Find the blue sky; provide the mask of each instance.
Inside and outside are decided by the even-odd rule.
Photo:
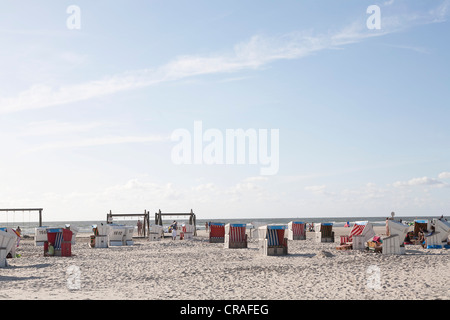
[[[199,218],[325,217],[342,216],[388,216],[392,211],[405,216],[448,215],[450,183],[450,142],[449,40],[450,1],[355,1],[132,1],[20,1],[7,0],[0,11],[0,180],[0,207],[43,207],[45,220],[103,220],[106,212],[188,211],[192,208]],[[221,164],[176,165],[170,155],[176,143],[170,139],[172,132],[181,128],[194,133],[194,121],[201,121],[204,130],[213,129],[224,134],[227,129],[279,129],[279,168],[275,175],[260,175],[261,164]],[[366,24],[369,5],[378,5],[381,11],[381,30],[369,30]],[[80,10],[80,29],[69,29],[66,22],[71,15],[66,8],[75,4]]]

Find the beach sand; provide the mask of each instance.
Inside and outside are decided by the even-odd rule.
[[[43,257],[43,247],[35,247],[33,239],[22,239],[18,251],[20,258],[8,259],[9,266],[0,270],[0,299],[50,299],[71,300],[90,299],[101,300],[105,299],[122,300],[138,299],[179,300],[302,300],[306,299],[323,300],[348,299],[414,299],[421,300],[450,298],[450,249],[427,249],[414,245],[407,246],[406,254],[389,256],[371,252],[357,251],[340,251],[335,249],[339,244],[339,236],[348,234],[350,229],[335,227],[336,243],[315,243],[313,232],[307,232],[307,241],[288,241],[288,256],[263,256],[259,251],[258,241],[249,239],[248,249],[225,249],[223,244],[209,243],[205,231],[198,231],[198,236],[191,240],[173,240],[168,237],[156,242],[150,242],[145,239],[136,239],[132,247],[89,248],[89,234],[78,234],[72,249],[72,257]],[[376,235],[383,235],[385,227],[374,227]]]

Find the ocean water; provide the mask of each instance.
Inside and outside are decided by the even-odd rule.
[[[385,226],[386,222],[386,217],[316,217],[302,218],[294,217],[292,218],[253,218],[231,219],[196,219],[196,225],[198,230],[204,230],[206,222],[235,223],[246,223],[248,228],[268,224],[286,224],[292,221],[301,221],[307,223],[332,223],[337,227],[343,227],[348,221],[351,225],[358,221],[369,221],[375,226]],[[46,222],[44,219],[43,226],[53,228],[71,226],[77,228],[79,233],[91,233],[93,226],[107,223],[105,220],[85,221],[58,221]],[[16,222],[10,221],[8,222],[0,222],[0,227],[10,227],[15,229],[20,226],[23,235],[34,235],[36,226],[38,228],[38,222]],[[415,220],[430,220],[433,218],[440,218],[433,216],[421,216],[407,217],[395,216],[396,220],[401,219],[406,222],[412,222]],[[187,218],[177,219],[176,215],[169,219],[163,220],[163,226],[167,227],[176,219],[179,225],[189,222]],[[131,226],[135,226],[137,232],[137,219],[131,220],[116,219],[112,223]],[[153,217],[150,217],[150,224],[154,223]],[[447,220],[450,219],[447,215]]]

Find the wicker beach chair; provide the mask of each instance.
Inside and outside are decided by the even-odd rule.
[[[7,256],[11,251],[16,244],[17,238],[16,240],[16,235],[6,231],[0,230],[0,267],[5,267],[8,265],[6,260]]]
[[[287,225],[270,225],[263,226],[259,228],[261,233],[262,237],[260,241],[260,251],[263,255],[270,256],[279,256],[288,254],[288,242],[286,237],[286,233]]]
[[[306,240],[306,223],[304,222],[292,221],[288,223],[287,238],[289,240]]]
[[[403,224],[399,222],[392,220],[388,220],[389,236],[382,239],[382,253],[386,255],[390,254],[394,254],[398,255],[405,254],[405,248],[404,241],[408,232],[409,226]]]
[[[247,243],[246,224],[226,224],[225,227],[225,234],[224,247],[227,248],[247,248]]]
[[[211,222],[209,228],[209,242],[212,243],[224,243],[225,241],[225,224],[223,223],[215,223]]]
[[[366,221],[362,221],[358,222],[355,222],[355,223],[350,233],[349,238],[350,242],[352,242],[352,248],[356,250],[360,250],[365,249],[366,245],[366,242],[371,239],[375,236],[375,233],[373,229],[373,225],[370,222]]]
[[[20,239],[20,234],[13,229],[9,227],[3,227],[5,228],[0,228],[0,230],[6,232],[11,235],[12,235],[15,240],[15,245],[13,245],[9,251],[6,254],[13,258],[17,257],[16,256],[16,251],[19,245]]]
[[[195,226],[190,224],[183,224],[181,229],[182,237],[183,240],[192,240],[194,236],[195,232]]]
[[[433,223],[436,232],[439,232],[440,236],[440,241],[443,242],[447,243],[449,241],[450,231],[450,223],[447,221],[439,219],[434,219]]]
[[[332,229],[333,225],[332,223],[318,223],[314,225],[315,232],[315,236],[316,242],[334,242],[334,233]]]
[[[65,228],[47,228],[47,240],[44,244],[44,255],[47,255],[49,243],[52,243],[54,248],[54,256],[62,256],[69,257],[73,254],[71,252],[72,244],[72,240],[73,232]]]

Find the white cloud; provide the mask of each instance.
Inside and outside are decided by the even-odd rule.
[[[394,183],[393,184],[394,187],[398,187],[419,186],[443,186],[447,185],[443,182],[433,178],[426,177],[423,177],[419,178],[414,178],[408,181],[398,181]]]
[[[450,179],[450,172],[443,172],[439,174],[438,177],[440,179]]]
[[[147,136],[112,136],[92,138],[80,139],[68,141],[53,142],[40,145],[37,146],[28,150],[28,152],[33,152],[45,150],[56,149],[70,148],[91,147],[105,145],[110,145],[130,143],[160,142],[169,141],[169,137],[165,137],[160,135],[149,135]]]

